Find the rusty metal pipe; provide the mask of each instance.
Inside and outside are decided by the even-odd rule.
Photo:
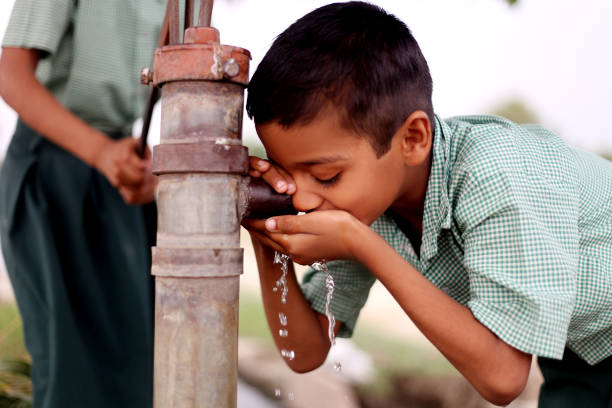
[[[197,159],[199,151],[211,158],[216,150],[241,152],[211,141],[207,129],[234,128],[242,110],[231,112],[234,105],[242,106],[229,99],[228,104],[198,117],[191,114],[198,106],[203,113],[213,104],[205,89],[196,90],[199,85],[212,86],[207,80],[189,87],[182,86],[186,81],[175,81],[162,86],[162,120],[161,143],[154,151],[155,172],[160,176],[157,189],[158,219],[157,247],[153,251],[153,272],[156,282],[155,340],[155,408],[199,407],[236,408],[238,300],[239,276],[242,271],[242,251],[239,240],[239,215],[237,201],[243,178],[244,167],[233,169],[223,158],[189,169],[190,161],[184,147],[191,145]],[[185,166],[179,158],[184,156],[188,166],[177,170],[176,165]],[[233,163],[240,154],[229,154]],[[220,82],[218,86],[224,88],[229,84]],[[187,119],[182,125],[181,118]]]
[[[293,212],[290,197],[276,194],[263,180],[248,178],[248,152],[241,142],[244,89],[247,83],[250,53],[244,49],[220,44],[218,31],[209,26],[213,1],[200,1],[199,26],[190,28],[189,24],[193,1],[187,1],[184,43],[179,45],[178,0],[168,0],[169,42],[155,50],[153,71],[146,72],[146,82],[161,88],[161,121],[160,144],[153,149],[153,172],[159,176],[156,194],[158,213],[157,246],[152,249],[152,273],[155,277],[154,408],[235,408],[237,389],[237,346],[239,277],[242,272],[242,250],[239,237],[240,221],[245,217],[266,217],[273,214]]]
[[[181,29],[180,25],[179,8],[179,0],[168,0],[167,11],[168,15],[169,27],[169,39],[168,43],[171,45],[174,44],[178,44],[180,41],[180,35]]]
[[[242,272],[242,251],[239,238],[240,197],[248,167],[248,151],[241,143],[242,113],[250,54],[244,49],[220,45],[218,32],[213,28],[188,27],[185,32],[185,43],[168,45],[157,49],[154,54],[153,85],[161,87],[161,121],[160,144],[153,149],[153,172],[159,176],[156,191],[158,214],[157,246],[152,250],[156,292],[155,309],[154,406],[158,408],[235,408],[237,387],[237,341],[239,276]],[[178,23],[176,3],[170,9],[170,34],[175,33]],[[226,73],[229,64],[233,69]]]
[[[211,25],[212,11],[214,0],[201,0],[200,3],[198,22],[198,26],[205,27],[210,27]]]
[[[276,215],[297,214],[297,210],[293,206],[291,196],[284,194],[278,194],[262,178],[247,178],[246,183],[241,191],[242,192],[241,209],[241,219],[264,219]]]
[[[184,24],[184,28],[186,29],[194,26],[194,0],[185,0],[185,5]]]

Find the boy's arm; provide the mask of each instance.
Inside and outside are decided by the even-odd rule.
[[[499,405],[506,405],[519,395],[525,386],[531,366],[531,355],[517,350],[501,340],[475,318],[469,309],[455,301],[431,283],[404,259],[377,234],[365,225],[357,222],[354,226],[360,233],[353,233],[353,250],[356,258],[375,275],[394,297],[409,317],[422,332],[472,384],[485,399]]]
[[[40,58],[39,51],[35,49],[4,47],[0,61],[0,95],[17,113],[21,119],[36,131],[49,140],[70,152],[105,175],[112,185],[139,186],[144,181],[147,162],[139,158],[137,154],[138,143],[136,139],[130,138],[114,141],[103,133],[91,127],[59,103],[55,97],[35,78],[35,71]]]
[[[525,386],[531,366],[531,355],[517,350],[501,340],[492,332],[477,320],[469,309],[455,301],[431,283],[398,253],[380,236],[369,227],[347,213],[336,211],[318,211],[301,216],[278,216],[266,221],[268,238],[287,250],[301,263],[310,263],[313,259],[311,254],[317,254],[326,259],[354,259],[363,265],[386,287],[410,318],[423,333],[488,401],[500,405],[507,404],[517,397]]]
[[[291,359],[284,357],[285,361],[292,370],[301,373],[311,371],[323,364],[330,349],[330,342],[328,336],[328,321],[327,317],[313,310],[303,294],[297,281],[292,262],[288,262],[288,272],[287,277],[288,293],[286,297],[286,303],[282,303],[279,291],[272,291],[281,275],[281,269],[280,264],[274,264],[274,249],[261,243],[251,231],[253,245],[259,272],[263,302],[268,323],[278,350],[294,351],[295,357]],[[279,316],[281,312],[287,317],[287,326],[282,326]],[[279,336],[280,329],[286,329],[289,334],[285,337]],[[340,322],[336,322],[335,332],[337,333],[341,324]]]

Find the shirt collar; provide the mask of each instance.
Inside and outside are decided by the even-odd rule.
[[[425,263],[437,253],[438,249],[438,237],[442,229],[449,229],[451,225],[451,217],[452,217],[449,197],[450,151],[450,140],[452,132],[449,126],[441,119],[436,114],[435,119],[435,130],[432,147],[432,163],[425,198],[423,220],[423,228],[420,254],[421,262]]]

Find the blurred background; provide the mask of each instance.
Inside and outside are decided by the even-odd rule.
[[[436,0],[422,1],[372,0],[407,23],[419,43],[429,64],[434,82],[434,109],[443,117],[466,114],[495,113],[523,123],[540,123],[558,133],[571,145],[612,158],[612,122],[607,118],[611,113],[612,82],[609,77],[612,67],[612,2],[601,0],[582,2],[575,0]],[[245,271],[242,278],[240,332],[241,376],[263,400],[243,390],[238,403],[242,407],[303,406],[422,407],[471,407],[487,406],[458,376],[456,372],[412,325],[382,286],[374,286],[352,342],[339,342],[330,357],[330,362],[340,361],[345,369],[338,374],[326,366],[313,374],[294,377],[274,351],[261,306],[256,269],[248,237],[243,234],[245,253]],[[330,1],[312,0],[216,0],[212,24],[221,31],[221,43],[244,47],[252,52],[251,74],[276,36],[297,18]],[[21,335],[21,325],[0,255],[0,359],[27,358]],[[0,98],[0,164],[10,140],[16,121],[15,113]],[[539,377],[536,369],[528,389],[513,407],[535,407]],[[252,154],[263,154],[252,123],[245,115],[243,137]],[[4,32],[14,0],[1,0],[0,5],[0,38]],[[155,111],[149,143],[156,144],[159,139],[159,109]],[[12,384],[12,392],[20,392],[20,385],[7,380],[0,371],[0,408],[2,404],[2,390]]]

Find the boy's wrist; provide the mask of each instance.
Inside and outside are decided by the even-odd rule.
[[[376,233],[368,226],[357,219],[358,218],[351,217],[352,221],[349,228],[345,229],[346,233],[345,235],[346,245],[353,259],[363,264],[363,257],[372,242],[371,235]]]

